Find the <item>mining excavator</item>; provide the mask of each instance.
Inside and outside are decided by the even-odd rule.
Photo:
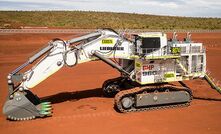
[[[183,41],[179,41],[175,32],[172,38],[168,40],[167,35],[162,32],[148,32],[137,34],[131,34],[129,38],[119,34],[115,31],[111,29],[100,29],[85,35],[65,41],[60,39],[53,39],[42,49],[30,58],[23,64],[10,73],[7,78],[9,94],[3,108],[3,112],[9,120],[28,120],[36,118],[47,117],[52,115],[52,107],[50,102],[44,102],[29,90],[37,85],[53,74],[64,66],[73,67],[79,64],[91,61],[100,60],[116,69],[121,73],[120,77],[105,81],[102,87],[104,95],[108,97],[114,97],[115,106],[116,110],[123,113],[159,109],[188,106],[193,98],[191,90],[181,81],[199,78],[205,78],[213,84],[213,83],[206,74],[206,52],[202,44],[191,41],[191,36],[188,32],[186,37]],[[169,83],[174,81],[181,82],[180,86]],[[32,68],[24,70],[29,64],[33,64]],[[220,91],[220,87],[216,89]]]

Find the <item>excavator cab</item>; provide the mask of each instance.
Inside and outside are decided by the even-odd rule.
[[[138,34],[134,35],[134,39],[136,47],[136,50],[137,54],[141,55],[145,55],[153,52],[158,50],[164,46],[162,45],[166,43],[162,43],[165,42],[164,37],[164,36],[167,37],[163,34],[165,33],[157,32],[148,32],[146,33]]]

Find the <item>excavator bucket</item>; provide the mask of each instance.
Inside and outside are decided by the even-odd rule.
[[[13,99],[8,99],[5,103],[3,108],[3,112],[7,117],[10,120],[29,120],[40,117],[44,117],[51,116],[52,112],[51,102],[41,102],[39,98],[31,92],[28,90],[26,90],[21,92],[19,91],[14,93],[13,98],[11,97]]]

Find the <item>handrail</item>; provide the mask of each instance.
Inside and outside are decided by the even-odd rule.
[[[211,75],[208,73],[206,73],[204,77],[207,82],[208,82],[211,87],[221,94],[221,89],[218,83],[216,85],[215,80],[216,79],[213,79]]]

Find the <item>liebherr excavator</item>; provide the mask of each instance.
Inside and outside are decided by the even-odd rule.
[[[117,32],[111,29],[101,29],[94,32],[75,38],[65,41],[58,39],[54,39],[47,44],[47,46],[31,57],[23,64],[7,75],[9,94],[3,108],[3,113],[11,120],[28,120],[36,118],[51,116],[52,112],[51,102],[41,102],[41,100],[29,90],[53,74],[64,66],[73,67],[79,64],[95,60],[100,60],[106,63],[121,72],[121,76],[117,78],[105,81],[102,88],[105,96],[111,97],[115,96],[115,108],[120,112],[128,112],[175,107],[188,106],[192,99],[192,91],[181,82],[184,80],[189,80],[197,78],[204,78],[206,74],[206,54],[204,49],[202,43],[195,43],[191,41],[189,33],[183,42],[178,41],[176,37],[177,36],[174,32],[172,39],[168,40],[166,34],[161,32],[149,32],[138,34],[132,34],[130,39],[118,34]],[[27,71],[21,72],[25,67],[36,62],[37,62],[32,68]],[[176,86],[167,83],[176,81],[180,82],[184,86]]]

